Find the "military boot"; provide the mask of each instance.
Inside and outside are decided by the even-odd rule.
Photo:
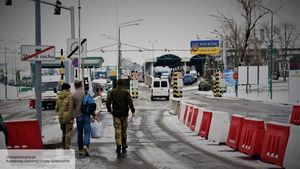
[[[116,152],[118,157],[122,156],[121,155],[121,145],[117,145]]]
[[[128,151],[126,149],[128,148],[127,144],[123,145],[122,146],[122,153],[124,153],[124,154]]]

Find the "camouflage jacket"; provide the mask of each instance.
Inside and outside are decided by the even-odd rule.
[[[56,102],[56,111],[58,112],[59,122],[62,124],[69,123],[70,121],[70,119],[74,118],[72,112],[71,114],[70,110],[71,92],[64,90],[59,93],[58,98]]]

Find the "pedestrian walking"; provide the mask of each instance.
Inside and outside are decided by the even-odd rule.
[[[122,149],[122,153],[126,153],[128,147],[127,142],[127,133],[128,121],[128,117],[129,107],[134,117],[135,109],[133,103],[133,101],[129,92],[129,91],[124,88],[124,81],[120,78],[117,82],[117,87],[110,92],[107,98],[106,106],[109,113],[110,112],[113,116],[113,125],[115,129],[115,134],[116,152],[119,158],[121,154],[121,147]]]
[[[62,141],[63,149],[70,149],[70,145],[72,134],[74,119],[73,113],[70,112],[70,104],[71,98],[70,85],[67,83],[63,83],[62,86],[62,91],[58,93],[58,98],[56,102],[56,111],[58,112],[58,116],[61,130],[62,130]]]
[[[89,156],[89,149],[91,130],[91,115],[89,114],[85,114],[81,112],[82,101],[85,94],[85,92],[83,88],[82,81],[75,81],[74,84],[75,88],[75,92],[72,94],[71,98],[70,111],[74,114],[72,115],[76,118],[77,130],[77,142],[80,156],[81,155]],[[93,114],[93,115],[95,119],[95,114]]]

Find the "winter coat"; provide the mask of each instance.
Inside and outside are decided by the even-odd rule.
[[[106,105],[108,112],[112,112],[113,116],[118,117],[127,117],[128,115],[129,108],[130,108],[132,113],[136,112],[135,111],[135,108],[134,108],[132,99],[130,94],[128,90],[127,91],[124,87],[118,86],[110,92],[107,98]],[[112,105],[112,111],[111,108],[111,103]]]
[[[68,90],[64,90],[59,93],[58,98],[56,102],[56,111],[58,112],[59,122],[62,124],[66,124],[71,122],[69,121],[75,117],[73,115],[70,111],[70,110],[71,92],[67,91]]]

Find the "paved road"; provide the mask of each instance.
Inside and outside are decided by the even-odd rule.
[[[230,99],[215,98],[201,95],[196,92],[198,91],[192,90],[188,91],[184,91],[183,95],[184,97],[183,99],[193,104],[210,110],[223,111],[231,113],[235,113],[262,119],[266,121],[274,121],[278,122],[287,123],[290,115],[292,111],[292,105],[277,104],[273,104],[256,101],[252,101],[239,99],[234,98]]]

